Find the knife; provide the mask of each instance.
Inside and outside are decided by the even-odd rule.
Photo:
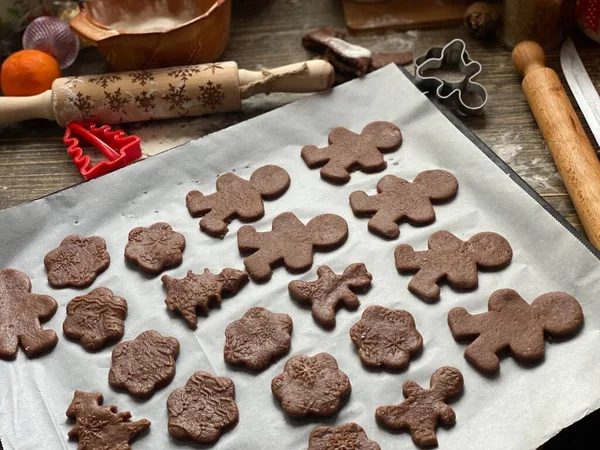
[[[575,46],[571,38],[563,44],[560,55],[561,66],[567,82],[595,138],[597,144],[600,145],[600,97],[584,66]]]

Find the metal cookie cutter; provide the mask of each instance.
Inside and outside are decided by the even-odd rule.
[[[487,102],[488,95],[486,89],[480,84],[472,80],[482,72],[482,67],[480,63],[471,59],[467,51],[465,42],[460,39],[455,39],[443,47],[431,48],[426,54],[415,61],[415,81],[418,87],[423,91],[435,92],[436,97],[443,101],[453,101],[461,112],[466,115],[479,115]],[[463,80],[456,82],[445,81],[437,77],[423,76],[428,69],[457,68],[464,76]]]

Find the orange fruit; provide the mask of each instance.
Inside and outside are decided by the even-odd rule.
[[[52,82],[61,76],[60,66],[54,57],[41,51],[28,49],[19,51],[9,56],[2,65],[0,71],[0,86],[4,95],[9,96],[26,96],[39,94],[51,88]]]

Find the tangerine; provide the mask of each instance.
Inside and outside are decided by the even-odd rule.
[[[61,72],[59,64],[55,58],[48,54],[38,50],[28,49],[19,51],[11,55],[5,60],[0,69],[0,86],[4,95],[9,96],[27,96],[39,94],[51,88],[53,81],[61,76]]]

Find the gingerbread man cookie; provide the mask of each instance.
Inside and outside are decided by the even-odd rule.
[[[456,420],[455,413],[451,407],[446,404],[447,400],[458,395],[463,389],[464,381],[461,372],[453,367],[445,366],[436,370],[431,377],[430,384],[430,389],[424,389],[413,381],[406,381],[403,385],[403,394],[406,399],[402,404],[378,407],[376,411],[376,418],[379,423],[388,428],[396,430],[401,429],[408,429],[415,444],[421,447],[437,446],[436,428],[438,422],[447,425],[454,425]]]
[[[351,340],[358,348],[359,357],[365,366],[375,368],[385,367],[394,370],[401,370],[407,366],[411,357],[422,351],[423,343],[422,335],[417,331],[413,316],[408,311],[388,309],[382,306],[369,306],[363,313],[360,321],[353,325],[350,331]]]
[[[58,343],[58,338],[54,330],[44,330],[41,323],[50,319],[56,311],[58,306],[57,302],[50,296],[31,293],[32,288],[30,278],[24,273],[14,269],[1,269],[0,274],[0,358],[16,358],[19,343],[27,356],[31,357],[52,349]]]
[[[113,349],[111,367],[108,378],[111,385],[117,388],[125,389],[135,396],[144,397],[151,395],[155,390],[170,383],[176,374],[175,362],[179,352],[180,345],[176,338],[163,336],[156,331],[150,330],[142,333],[133,340],[120,343]]]
[[[253,253],[243,261],[249,276],[256,281],[268,281],[272,275],[272,268],[276,263],[281,262],[291,271],[299,272],[308,270],[312,266],[314,250],[330,250],[338,247],[344,243],[348,236],[348,229],[346,221],[342,217],[331,214],[324,214],[311,219],[305,226],[291,211],[279,215],[273,219],[272,232],[257,232],[253,226],[245,225],[238,230],[238,246],[241,253]]]
[[[396,239],[400,233],[399,223],[405,221],[417,226],[426,225],[435,221],[435,213],[432,203],[450,200],[456,195],[458,188],[458,182],[452,174],[443,170],[431,170],[419,173],[412,182],[390,175],[383,177],[377,184],[377,194],[369,196],[363,191],[353,192],[350,196],[350,205],[355,215],[362,215],[373,216],[368,223],[369,230],[389,239]]]
[[[340,303],[353,310],[358,308],[360,303],[354,291],[365,291],[371,284],[372,276],[367,270],[365,265],[361,263],[356,263],[347,267],[341,275],[337,275],[327,266],[320,266],[317,270],[318,280],[308,282],[296,280],[289,283],[288,288],[291,296],[300,303],[311,305],[312,315],[315,321],[325,328],[334,328],[336,323],[336,310]]]
[[[68,287],[83,288],[91,285],[99,274],[106,270],[110,263],[110,257],[106,249],[106,243],[104,239],[98,236],[87,237],[76,235],[69,235],[63,239],[58,248],[51,251],[44,257],[44,264],[48,273],[48,282],[54,288],[61,288]]]
[[[125,259],[135,264],[142,270],[150,274],[156,274],[161,272],[165,269],[177,266],[182,263],[182,253],[185,248],[185,237],[180,233],[174,231],[169,224],[163,222],[159,222],[147,227],[138,227],[131,230],[128,237],[128,243],[125,249]]]
[[[415,252],[410,245],[399,245],[395,251],[395,261],[397,270],[401,273],[416,273],[409,283],[408,288],[414,294],[429,302],[439,299],[440,291],[439,282],[445,279],[452,287],[462,290],[475,289],[478,285],[478,269],[497,270],[504,268],[510,264],[512,257],[512,248],[505,238],[496,233],[490,232],[478,233],[467,241],[463,241],[448,231],[439,231],[431,235],[428,241],[428,250]]]
[[[471,316],[464,308],[453,308],[448,314],[448,323],[455,339],[475,339],[466,349],[465,358],[479,370],[486,373],[494,373],[500,370],[500,361],[497,355],[501,350],[508,349],[516,359],[524,361],[538,361],[544,356],[545,336],[566,337],[576,332],[583,324],[583,313],[579,302],[571,295],[561,292],[553,292],[542,295],[529,304],[515,291],[510,289],[502,289],[493,293],[489,299],[488,306],[489,312]]]
[[[146,419],[142,419],[134,422],[130,422],[131,412],[118,412],[117,406],[111,405],[103,405],[103,395],[96,392],[91,393],[82,391],[75,391],[74,397],[66,412],[68,418],[76,420],[75,426],[68,432],[69,439],[78,438],[78,450],[112,449],[131,450],[130,441],[151,426],[151,422]]]
[[[176,279],[164,274],[161,279],[167,290],[166,305],[171,312],[178,311],[183,317],[190,328],[195,329],[198,322],[197,313],[206,316],[212,306],[221,304],[223,293],[237,294],[248,278],[247,272],[234,269],[224,269],[218,274],[213,274],[206,268],[203,274],[199,275],[189,271],[184,279]]]
[[[312,357],[304,355],[300,355],[293,357],[286,362],[283,373],[273,379],[271,385],[272,391],[276,398],[281,401],[282,407],[286,414],[291,417],[302,417],[310,414],[320,416],[331,416],[340,410],[351,391],[350,381],[344,372],[339,369],[336,359],[328,353],[321,353]]]
[[[255,221],[263,217],[264,213],[263,199],[272,199],[282,196],[290,186],[290,177],[284,169],[274,165],[268,165],[259,168],[252,173],[249,182],[232,173],[225,173],[218,178],[216,184],[217,192],[206,196],[200,192],[195,190],[188,193],[186,199],[187,208],[193,217],[205,216],[200,221],[201,230],[215,237],[224,237],[229,231],[227,224],[237,217],[243,221]]]
[[[339,426],[321,426],[314,429],[310,434],[308,450],[381,450],[380,446],[374,441],[370,440],[362,427],[354,422],[350,422]]]
[[[97,350],[103,347],[108,341],[122,338],[124,333],[124,320],[128,309],[126,299],[115,295],[109,288],[99,287],[85,295],[76,297],[67,304],[67,317],[63,324],[63,331],[66,336],[72,339],[80,340],[81,344],[88,350]]]
[[[391,122],[378,121],[367,124],[359,135],[345,128],[339,127],[332,130],[329,134],[328,140],[329,146],[321,149],[313,145],[307,145],[302,148],[301,156],[309,168],[313,168],[324,165],[320,171],[321,177],[337,183],[347,183],[350,179],[350,172],[359,169],[366,173],[383,171],[387,166],[382,154],[396,150],[402,142],[402,135],[400,129]]]

